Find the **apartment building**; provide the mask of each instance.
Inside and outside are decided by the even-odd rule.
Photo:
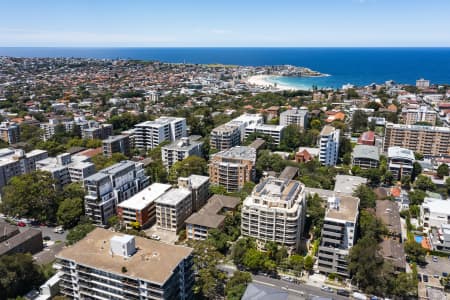
[[[238,117],[225,124],[219,126],[213,129],[210,136],[210,147],[217,150],[221,151],[229,149],[236,146],[240,145],[244,140],[246,136],[246,129],[258,125],[262,125],[264,122],[263,116],[259,114],[250,114],[246,113]]]
[[[209,185],[210,179],[208,176],[204,176],[193,174],[188,177],[178,177],[178,187],[181,188],[187,189],[191,191],[192,199],[192,212],[196,212],[202,208],[205,204],[209,196]]]
[[[285,246],[292,250],[298,250],[300,246],[301,236],[304,227],[306,208],[305,186],[298,181],[269,177],[262,180],[253,190],[250,196],[245,199],[242,207],[241,218],[241,231],[243,235],[255,238],[258,240],[259,245],[263,247],[266,242],[273,241]]]
[[[57,263],[62,273],[60,284],[60,291],[62,295],[71,299],[129,299],[133,300],[146,299],[178,299],[183,300],[192,299],[192,288],[194,282],[192,248],[172,245],[144,238],[121,234],[100,228],[97,228],[75,244],[65,248],[57,254]]]
[[[254,133],[260,134],[271,137],[272,139],[273,144],[277,145],[281,145],[280,144],[283,134],[285,127],[284,125],[279,125],[259,124],[253,124],[245,128],[245,136],[246,138],[250,135]]]
[[[165,141],[174,141],[182,138],[187,136],[187,127],[185,118],[165,117],[161,117],[153,121],[148,121],[140,123],[135,126],[134,136],[136,148],[143,150],[147,150],[152,149],[156,147],[160,144]]]
[[[118,204],[117,209],[117,214],[122,224],[128,227],[133,222],[138,222],[144,229],[156,223],[156,205],[155,200],[171,189],[171,185],[158,183],[154,183],[152,184],[128,199]]]
[[[420,221],[424,228],[424,230],[428,230],[432,228],[439,228],[443,224],[450,224],[450,202],[447,198],[447,200],[438,199],[434,198],[426,197],[424,201],[420,207]]]
[[[205,205],[198,212],[194,213],[186,219],[186,234],[188,239],[199,240],[203,240],[207,239],[209,230],[222,228],[227,213],[234,212],[241,201],[240,198],[221,195],[216,194],[211,197]]]
[[[280,125],[286,126],[291,125],[296,125],[302,130],[303,130],[308,127],[309,117],[309,112],[307,108],[296,108],[288,110],[287,110],[281,113],[280,116]]]
[[[426,80],[422,78],[417,80],[416,81],[416,87],[422,89],[426,89],[430,87],[430,80]]]
[[[90,157],[82,155],[72,155],[68,153],[64,153],[54,157],[50,157],[40,160],[36,162],[36,169],[44,171],[51,173],[56,182],[56,188],[59,189],[63,188],[66,185],[73,182],[82,182],[86,178],[92,175],[96,172],[95,166],[91,161]]]
[[[437,116],[437,112],[433,110],[431,110],[426,106],[420,106],[419,108],[409,109],[405,109],[407,110],[403,112],[405,123],[407,125],[413,125],[419,122],[424,122],[428,123],[433,126],[436,125]]]
[[[339,142],[340,130],[328,125],[325,125],[320,134],[319,146],[320,150],[319,155],[319,160],[321,164],[328,166],[334,166],[337,164],[339,147]]]
[[[241,132],[239,127],[234,125],[224,124],[215,128],[211,131],[210,138],[210,145],[211,149],[215,149],[221,151],[229,149],[236,146],[240,145],[241,141]]]
[[[431,236],[432,240],[433,246],[436,250],[446,252],[450,254],[450,224],[441,224],[441,226],[437,228],[434,235]]]
[[[59,125],[65,132],[72,132],[74,129],[75,123],[73,119],[71,118],[53,118],[55,119],[51,119],[46,123],[40,123],[40,127],[42,131],[41,140],[46,141],[53,137]]]
[[[351,158],[352,160],[352,166],[357,166],[361,168],[361,169],[378,168],[380,161],[380,157],[379,150],[377,146],[362,145],[356,145],[353,150]]]
[[[112,124],[95,124],[94,126],[87,128],[85,128],[81,130],[81,134],[83,139],[91,139],[89,140],[95,139],[99,139],[104,140],[102,139],[107,139],[108,137],[113,135],[113,128]]]
[[[389,147],[397,146],[409,149],[415,152],[419,152],[426,156],[431,156],[450,155],[450,127],[421,126],[417,125],[409,125],[388,123],[386,126],[385,133],[383,151],[387,152]]]
[[[318,251],[318,268],[321,273],[329,274],[332,273],[345,277],[349,277],[347,260],[349,251],[355,243],[357,234],[356,230],[359,211],[359,199],[351,196],[333,196],[328,198],[327,205],[322,232],[321,244]]]
[[[161,196],[155,201],[156,205],[156,217],[157,227],[161,229],[177,232],[184,228],[185,224],[185,220],[192,214],[192,197],[191,193],[188,189],[180,188],[176,188],[170,190]]]
[[[391,172],[395,179],[400,179],[404,176],[411,176],[413,169],[413,164],[415,160],[415,156],[413,151],[404,148],[398,147],[388,147],[388,164],[389,164],[388,168],[390,172]]]
[[[19,125],[13,122],[1,122],[0,125],[0,139],[7,143],[12,144],[18,143],[20,140],[20,129]]]
[[[123,135],[116,135],[114,136],[110,136],[102,141],[103,155],[107,157],[111,157],[113,153],[121,153],[125,155],[126,156],[130,156],[131,153],[130,140],[129,136]]]
[[[256,151],[254,148],[242,146],[237,146],[220,152],[213,155],[210,159],[209,169],[210,181],[213,184],[224,186],[229,191],[237,191],[241,189],[246,182],[253,181],[255,178],[256,172],[255,168],[256,160]]]
[[[104,169],[88,177],[84,181],[84,185],[86,193],[85,198],[85,214],[97,225],[102,226],[106,225],[109,218],[115,214],[117,205],[127,199],[134,195],[149,185],[149,177],[145,175],[143,164],[130,161],[123,161]]]
[[[34,150],[30,152],[26,153],[20,149],[11,149],[5,148],[0,150],[0,191],[12,177],[20,175],[29,173],[36,170],[36,162],[48,157],[48,152],[44,150]]]
[[[162,160],[164,165],[168,170],[176,162],[181,161],[186,158],[190,156],[195,155],[202,158],[203,153],[202,149],[204,142],[199,140],[202,137],[198,136],[190,136],[188,137],[183,137],[180,139],[175,141],[168,145],[162,147],[161,152]]]

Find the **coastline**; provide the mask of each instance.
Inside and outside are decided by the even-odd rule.
[[[282,77],[283,76],[267,75],[255,75],[247,78],[246,81],[248,84],[254,86],[268,89],[274,91],[286,91],[307,90],[298,87],[287,85],[280,84],[276,82],[273,82],[273,79],[278,77]]]

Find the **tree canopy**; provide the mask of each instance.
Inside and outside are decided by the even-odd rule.
[[[172,165],[169,172],[169,182],[176,183],[179,177],[187,177],[193,174],[202,175],[207,174],[207,161],[202,158],[194,155],[186,158],[181,161],[179,161]]]

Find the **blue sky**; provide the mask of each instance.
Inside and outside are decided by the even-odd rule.
[[[444,0],[264,0],[208,0],[69,0],[0,0],[1,13],[0,22],[0,46],[113,46],[122,47],[145,46],[179,46],[183,47],[198,46],[297,46],[302,47],[323,46],[327,47],[362,46],[450,46],[450,0]]]

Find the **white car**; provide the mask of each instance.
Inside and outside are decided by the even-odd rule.
[[[56,227],[53,231],[55,232],[53,233],[57,233],[61,234],[64,233],[64,230],[62,226],[60,226]]]
[[[159,241],[160,240],[160,236],[155,234],[152,234],[151,237],[151,239],[158,240]]]

